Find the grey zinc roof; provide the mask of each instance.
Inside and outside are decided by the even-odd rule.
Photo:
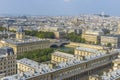
[[[19,40],[21,39],[17,40],[19,39],[5,39],[2,40],[0,41],[4,42],[16,45],[27,44],[34,42],[41,42],[46,40],[48,39],[42,39],[35,37],[27,37],[24,39]]]
[[[10,47],[3,47],[1,48],[0,49],[0,57],[5,57],[7,55],[13,55],[14,53],[13,49]]]
[[[102,76],[101,75],[102,80],[115,80],[120,78],[120,69],[116,69],[118,70],[114,70],[105,74]]]

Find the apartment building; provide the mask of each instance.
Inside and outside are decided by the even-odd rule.
[[[13,75],[16,74],[17,69],[16,66],[17,62],[16,61],[16,56],[12,48],[8,47],[4,47],[0,48],[0,77]]]
[[[21,62],[19,62],[24,64],[22,65],[28,66],[35,67],[36,70],[34,71],[29,68],[21,73],[22,74],[17,74],[12,76],[8,76],[1,79],[2,80],[6,80],[4,79],[10,80],[10,79],[14,80],[18,79],[16,80],[81,80],[79,79],[84,80],[88,80],[90,79],[86,76],[92,75],[94,72],[99,71],[100,68],[104,68],[105,66],[109,66],[112,62],[112,61],[116,59],[118,55],[118,52],[114,51],[113,51],[108,54],[104,54],[100,53],[93,55],[84,56],[86,57],[82,60],[80,60],[76,58],[77,59],[72,59],[66,62],[62,62],[57,65],[53,68],[49,67],[48,65],[44,64],[38,66],[34,65],[35,64],[28,61],[24,60]],[[19,67],[20,70],[25,70],[22,68],[26,68],[24,67]]]
[[[73,56],[75,55],[65,53],[63,52],[55,51],[57,52],[52,53],[51,56],[51,62],[56,64],[57,63],[66,62],[76,57]]]
[[[120,47],[120,35],[103,35],[105,36],[101,36],[101,45],[106,46],[113,47],[118,48],[116,47]]]
[[[71,42],[69,42],[71,43],[65,46],[74,48],[78,47],[82,47],[94,49],[100,50],[107,49],[107,47],[98,45],[89,44],[83,43]]]
[[[84,31],[86,32],[82,34],[82,38],[84,38],[85,39],[87,43],[94,44],[99,44],[100,42],[100,36],[105,34],[104,33],[103,31],[95,30],[86,30],[88,31]]]

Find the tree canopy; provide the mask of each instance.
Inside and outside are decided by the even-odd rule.
[[[48,49],[40,49],[31,51],[25,52],[22,54],[17,56],[17,59],[27,58],[38,62],[42,62],[49,61],[51,58],[51,53],[55,52],[54,51],[54,49],[50,48],[46,48]]]
[[[53,32],[47,32],[39,31],[41,32],[35,31],[25,31],[26,36],[27,35],[34,36],[41,38],[53,38],[51,39],[55,38],[55,36]]]
[[[111,47],[112,45],[113,44],[109,43],[108,42],[107,47]]]
[[[3,27],[0,27],[0,31],[3,31],[7,29]]]
[[[69,33],[67,34],[66,34],[65,38],[73,42],[78,42],[85,43],[85,39],[80,36],[82,35],[78,35],[74,33]]]

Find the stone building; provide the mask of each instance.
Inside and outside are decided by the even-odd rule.
[[[52,52],[51,58],[51,62],[56,64],[57,63],[66,62],[74,58],[75,58],[74,55],[61,52],[57,51],[53,53]]]
[[[12,48],[8,47],[3,47],[1,48],[0,49],[0,77],[3,76],[1,77],[6,76],[8,76],[16,74],[17,68],[16,67],[17,61],[16,60],[16,56]]]
[[[98,30],[86,30],[88,31],[84,31],[86,32],[82,34],[82,39],[83,37],[86,41],[86,43],[95,44],[99,44],[100,42],[100,36],[105,34],[103,33],[105,32]]]
[[[111,47],[117,48],[120,47],[120,35],[104,35],[106,36],[101,36],[101,45]]]
[[[41,39],[36,37],[26,36],[24,31],[22,27],[20,27],[16,33],[16,38],[12,38],[2,39],[0,42],[0,47],[7,46],[12,47],[13,48],[15,53],[18,55],[23,53],[27,51],[30,51],[40,49],[49,48],[50,46],[50,41],[47,39]]]

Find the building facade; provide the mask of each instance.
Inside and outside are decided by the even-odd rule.
[[[20,26],[20,28],[16,33],[16,38],[14,38],[2,39],[0,42],[0,47],[7,46],[12,47],[13,48],[15,53],[19,55],[25,52],[39,49],[49,48],[50,46],[50,41],[47,39],[41,39],[36,37],[26,36],[25,35],[25,34],[22,28]]]
[[[86,43],[95,44],[99,43],[100,41],[100,37],[97,35],[86,34],[82,34],[82,38],[84,38],[86,42]]]
[[[51,62],[55,64],[57,63],[66,62],[74,58],[75,58],[74,55],[61,52],[55,51],[57,52],[52,53],[51,56]]]
[[[17,68],[16,67],[17,61],[16,60],[16,56],[12,48],[8,47],[2,47],[4,48],[0,48],[0,76],[8,76],[16,74]]]
[[[111,47],[116,47],[114,48],[120,47],[120,35],[108,35],[104,36],[101,36],[101,45]]]
[[[19,74],[2,78],[1,80],[8,79],[8,80],[13,79],[11,80],[16,80],[16,77],[18,79],[17,80],[89,80],[87,76],[88,76],[99,70],[99,68],[103,68],[107,65],[111,64],[111,62],[117,58],[118,54],[118,52],[114,52],[114,51],[107,54],[101,54],[94,56],[91,55],[91,57],[86,56],[86,59],[80,60],[76,59],[72,59],[72,60],[66,62],[60,63],[54,68],[52,68],[45,64],[41,65],[38,66],[40,67],[33,65],[30,61],[29,63],[25,61],[23,61],[21,62],[25,64],[23,65],[28,65],[32,67],[36,67],[36,71],[34,71],[27,69],[30,71],[20,73],[25,75],[21,75]],[[22,69],[26,67],[18,67]],[[19,76],[17,77],[15,76]]]
[[[75,55],[73,55],[61,52],[56,51],[56,52],[52,54],[52,57],[51,62],[56,63],[55,65],[51,67],[51,66],[45,63],[40,63],[30,60],[26,58],[24,58],[20,60],[17,61],[18,73],[18,74],[12,76],[8,76],[0,79],[2,80],[6,80],[4,79],[11,80],[87,80],[92,79],[94,80],[94,77],[91,76],[92,75],[96,73],[100,73],[98,72],[101,71],[105,68],[112,65],[113,61],[117,59],[119,55],[120,50],[118,49],[113,49],[109,51],[103,51],[95,49],[81,47],[77,47],[76,50],[79,50],[73,54]],[[110,72],[111,76],[114,72],[111,74]],[[97,80],[96,76],[95,79]],[[91,77],[89,77],[90,75]],[[115,80],[114,78],[113,80]],[[107,75],[106,76],[107,78]]]
[[[108,53],[109,50],[104,49],[102,50],[93,49],[89,48],[81,47],[76,47],[74,51],[74,56],[78,58],[79,59],[84,59],[86,57],[84,56],[89,56],[96,55],[102,53],[100,54],[104,54]]]
[[[84,38],[85,39],[87,43],[94,44],[99,44],[100,42],[100,36],[105,34],[102,32],[104,31],[91,30],[86,30],[88,31],[84,31],[86,32],[82,34],[82,38]]]
[[[65,32],[61,31],[55,31],[53,32],[54,34],[56,39],[59,39],[64,38],[65,34],[66,36]]]
[[[65,46],[74,48],[78,47],[82,47],[94,49],[101,50],[106,49],[108,47],[98,45],[88,44],[82,43],[70,42],[71,43]]]

